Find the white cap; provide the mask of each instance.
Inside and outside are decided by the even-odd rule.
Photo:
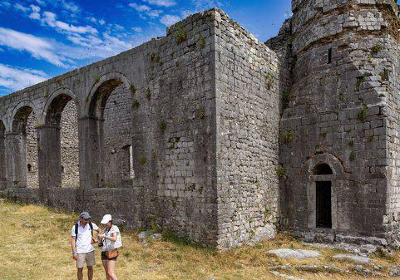
[[[109,214],[105,214],[107,215],[104,215],[101,221],[101,224],[106,224],[110,221],[112,220],[112,216]]]

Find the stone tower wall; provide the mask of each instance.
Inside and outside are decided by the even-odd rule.
[[[388,187],[387,113],[386,106],[388,90],[385,86],[387,77],[385,58],[389,53],[385,45],[388,41],[395,42],[397,36],[396,5],[391,1],[292,1],[293,14],[291,39],[292,79],[291,89],[281,92],[283,109],[280,136],[280,162],[286,172],[282,172],[281,207],[284,214],[283,225],[295,231],[312,232],[308,237],[313,238],[315,233],[321,232],[333,239],[332,230],[315,229],[315,181],[332,181],[332,227],[338,240],[348,235],[385,237],[384,217],[388,214],[386,208]],[[327,163],[333,171],[333,175],[314,175],[313,167],[321,163]]]

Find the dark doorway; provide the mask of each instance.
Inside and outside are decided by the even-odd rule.
[[[331,181],[317,181],[316,184],[316,228],[332,228],[331,199]]]

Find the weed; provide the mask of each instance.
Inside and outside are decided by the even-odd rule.
[[[151,100],[152,94],[149,88],[147,88],[147,89],[146,93],[147,91],[146,97],[148,100],[149,102]]]
[[[160,58],[159,55],[153,52],[150,52],[147,54],[151,61],[156,63],[160,62]]]
[[[289,107],[290,102],[292,99],[292,95],[291,91],[287,91],[289,90],[282,92],[282,103],[283,109],[287,109],[285,108]]]
[[[366,119],[367,115],[367,107],[364,103],[362,107],[362,108],[359,109],[358,114],[358,118],[360,121],[364,121]]]
[[[344,94],[342,93],[340,94],[339,95],[339,100],[343,101],[345,98]]]
[[[268,73],[265,75],[266,79],[266,84],[268,89],[271,89],[272,88],[274,84],[274,80],[272,75]]]
[[[350,161],[354,161],[356,158],[356,153],[357,152],[353,151],[351,152],[349,157]]]
[[[379,76],[380,76],[382,81],[388,81],[389,79],[389,71],[386,69],[384,69],[384,71],[380,73],[379,72]]]
[[[140,164],[142,165],[146,164],[147,160],[145,156],[141,156],[139,160]]]
[[[95,81],[94,79],[96,85],[100,80],[100,77],[96,76],[98,77],[95,77]]]
[[[204,107],[200,107],[200,118],[203,119],[205,118],[206,114],[205,108]]]
[[[136,88],[132,83],[130,86],[130,90],[133,95],[136,93]]]
[[[326,138],[327,134],[327,131],[324,131],[320,133],[320,134],[322,138]]]
[[[293,133],[291,130],[288,130],[281,135],[281,140],[282,142],[287,144],[291,142],[293,139],[294,134]]]
[[[132,108],[137,109],[140,105],[140,103],[136,100],[135,99],[132,103]]]
[[[62,86],[62,79],[61,78],[57,78],[56,81],[59,85],[60,86]]]
[[[351,141],[347,144],[351,147],[355,146],[354,145],[354,141]]]
[[[376,45],[375,46],[371,48],[371,54],[374,55],[378,54],[382,49],[382,46],[378,44]]]
[[[44,97],[45,98],[47,99],[47,97],[48,99],[50,95],[49,92],[45,92]]]
[[[163,120],[162,120],[159,125],[160,130],[164,133],[166,129],[166,122]]]
[[[278,165],[278,167],[276,169],[276,173],[279,178],[287,178],[287,173],[285,169],[282,165]]]
[[[176,34],[176,43],[179,44],[183,43],[185,40],[186,42],[187,36],[185,32],[181,26],[179,26],[177,31]]]
[[[362,77],[357,77],[356,90],[357,91],[359,91],[361,86],[365,81],[366,83],[366,79],[365,76],[360,76]]]

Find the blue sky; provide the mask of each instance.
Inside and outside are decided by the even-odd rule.
[[[165,36],[166,27],[193,13],[214,7],[218,7],[222,9],[259,39],[264,41],[277,33],[281,24],[290,13],[290,0],[131,0],[86,0],[82,1],[58,0],[0,0],[0,96],[4,95],[93,62],[98,61],[126,50],[132,48],[157,36]]]

